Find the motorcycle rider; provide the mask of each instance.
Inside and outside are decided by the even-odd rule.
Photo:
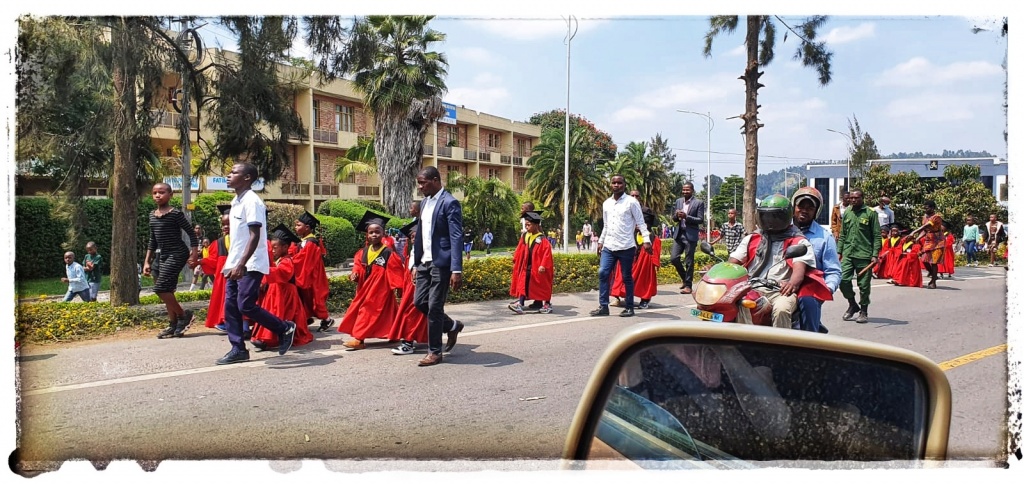
[[[797,307],[797,296],[812,296],[824,300],[831,300],[831,295],[820,270],[815,268],[816,263],[812,245],[793,223],[793,210],[789,199],[782,194],[774,194],[763,199],[758,205],[756,214],[758,229],[744,237],[737,249],[730,254],[729,262],[745,266],[750,277],[773,280],[779,283],[779,289],[764,287],[757,288],[772,305],[773,327],[792,328],[792,316]],[[787,248],[797,244],[804,245],[807,250],[804,255],[780,263]],[[740,308],[737,321],[746,324],[752,324],[749,308]]]
[[[832,234],[816,221],[823,203],[821,194],[817,189],[807,186],[799,189],[793,194],[791,199],[794,210],[794,223],[802,232],[814,249],[814,255],[817,268],[822,270],[829,293],[834,294],[841,281],[841,268],[836,247],[836,241]],[[794,329],[802,329],[807,331],[827,333],[828,331],[821,323],[821,307],[824,301],[810,295],[798,296],[798,304],[800,312],[799,327]]]

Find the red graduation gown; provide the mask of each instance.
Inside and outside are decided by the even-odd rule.
[[[658,288],[658,270],[660,266],[661,243],[659,237],[654,237],[652,241],[652,253],[649,254],[646,250],[639,249],[638,253],[633,265],[632,272],[635,288],[634,286],[634,295],[642,300],[650,300],[657,294]],[[625,292],[623,284],[623,297]]]
[[[908,248],[906,252],[901,253],[893,269],[892,278],[894,283],[901,286],[916,287],[922,287],[922,264],[920,260],[920,245],[915,242]],[[901,240],[900,245],[901,247],[906,243]]]
[[[938,271],[940,273],[952,275],[955,270],[955,256],[953,248],[956,243],[952,234],[947,232],[945,235],[945,240],[944,255],[942,261],[939,266]]]
[[[395,322],[397,314],[397,305],[393,290],[405,287],[403,259],[386,246],[375,261],[365,261],[367,247],[365,247],[356,253],[352,272],[358,276],[356,293],[338,328],[338,332],[347,333],[360,342],[370,338],[388,339]]]
[[[882,239],[882,245],[878,255],[878,261],[872,270],[875,278],[883,279],[888,278],[888,275],[891,264],[889,259],[890,245],[890,239],[887,237]]]
[[[293,345],[299,346],[309,343],[314,339],[309,329],[306,321],[308,316],[304,307],[300,302],[297,290],[294,284],[294,265],[290,257],[285,257],[278,260],[269,273],[263,280],[267,287],[261,306],[265,310],[282,319],[292,321],[297,325]],[[254,324],[252,339],[263,341],[269,347],[277,346],[278,342],[276,334],[258,324]]]
[[[205,324],[206,328],[212,328],[224,321],[224,308],[226,288],[226,279],[223,274],[222,270],[227,259],[228,249],[224,243],[226,235],[212,242],[208,252],[208,256],[201,259],[200,264],[204,274],[214,276]]]
[[[330,317],[326,307],[326,302],[329,295],[329,285],[323,260],[325,252],[315,237],[308,237],[303,240],[304,245],[297,249],[292,261],[296,268],[296,283],[302,303],[306,308],[306,312],[311,316],[322,320]]]
[[[551,244],[542,234],[537,236],[529,247],[526,243],[526,233],[520,239],[513,257],[513,269],[510,290],[510,295],[517,298],[522,297],[538,301],[547,301],[551,300],[554,272]],[[543,272],[538,269],[545,268]]]
[[[403,260],[403,276],[404,282],[401,299],[396,312],[396,320],[388,336],[388,340],[402,340],[413,342],[426,343],[428,339],[427,324],[427,317],[414,306],[415,287],[413,278],[408,267],[408,253]],[[407,248],[412,247],[412,239],[410,238]]]

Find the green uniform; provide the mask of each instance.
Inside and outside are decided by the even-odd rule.
[[[871,257],[877,257],[881,249],[881,232],[877,212],[863,205],[859,210],[850,205],[843,214],[840,234],[837,244],[837,253],[842,257],[840,290],[844,297],[852,304],[856,304],[855,295],[853,288],[853,278],[857,278],[861,299],[860,307],[864,308],[870,304],[870,288],[872,276],[872,271],[868,270],[860,274],[870,263]]]

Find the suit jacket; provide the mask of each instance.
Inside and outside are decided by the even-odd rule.
[[[699,238],[699,226],[704,223],[704,202],[695,197],[691,197],[689,208],[684,219],[677,218],[674,211],[683,209],[684,203],[683,198],[678,198],[675,203],[673,210],[673,220],[679,223],[678,229],[675,234],[675,239],[680,241],[683,237],[692,242],[696,242]]]
[[[455,272],[462,272],[463,226],[462,212],[460,203],[445,189],[438,194],[439,198],[434,208],[432,216],[431,240],[432,248],[432,264],[439,267]],[[427,234],[423,233],[414,238],[414,262],[417,266],[421,264],[423,253],[423,245],[422,240]],[[418,223],[417,228],[418,233],[424,227],[421,216],[417,218]]]
[[[841,233],[842,223],[841,203],[833,205],[830,221],[830,228],[834,237],[835,237],[837,241]]]

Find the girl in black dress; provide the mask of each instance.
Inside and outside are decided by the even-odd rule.
[[[193,269],[198,263],[199,241],[183,212],[169,205],[172,194],[171,187],[163,182],[153,185],[152,196],[158,207],[149,215],[150,234],[147,252],[144,261],[143,274],[153,276],[155,284],[153,290],[165,304],[169,319],[169,326],[158,334],[158,338],[180,337],[191,324],[194,318],[193,311],[183,309],[177,301],[175,295],[179,274],[187,263]],[[189,236],[191,251],[182,240],[182,231]]]

